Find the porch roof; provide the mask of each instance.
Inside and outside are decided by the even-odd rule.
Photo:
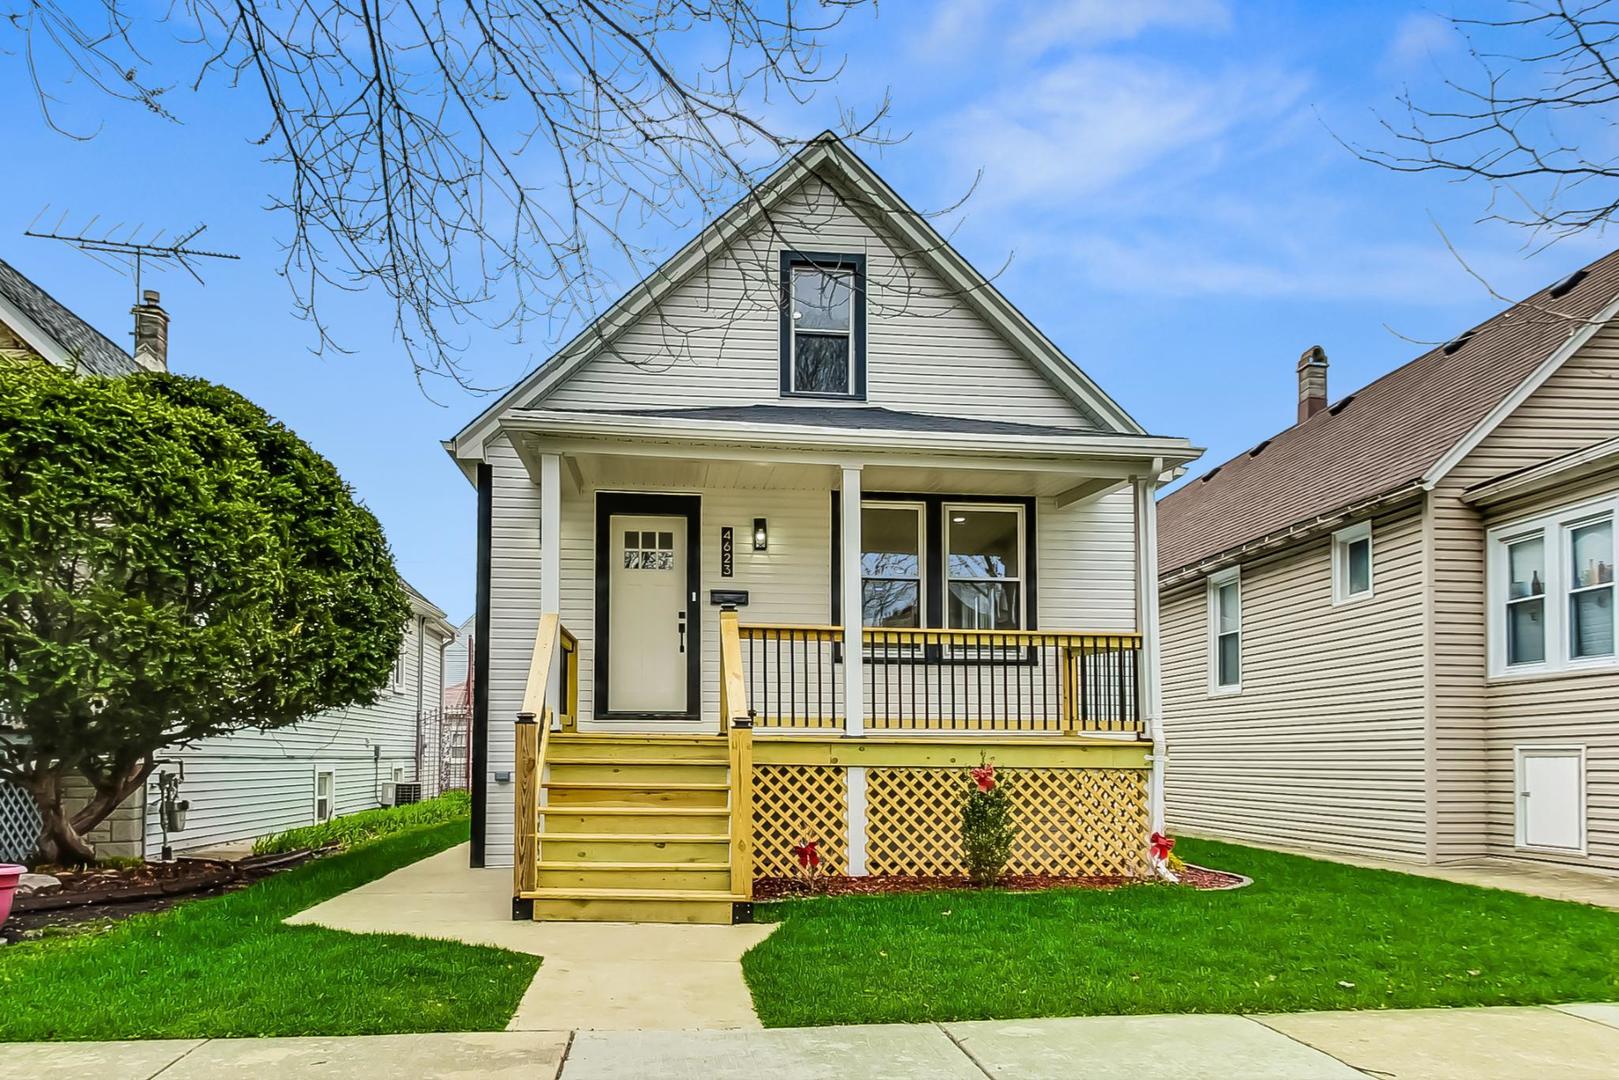
[[[588,410],[606,416],[661,417],[707,421],[722,424],[736,423],[835,428],[857,430],[1023,435],[1043,438],[1056,436],[1094,434],[1094,429],[1065,428],[1016,422],[904,412],[877,406],[828,406],[753,404],[750,405],[615,411]]]

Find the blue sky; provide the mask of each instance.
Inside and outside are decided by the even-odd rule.
[[[1500,306],[1444,246],[1441,227],[1474,269],[1505,295],[1522,295],[1602,253],[1602,237],[1580,237],[1538,252],[1511,227],[1479,222],[1485,194],[1431,177],[1397,176],[1355,160],[1332,137],[1375,138],[1374,110],[1391,111],[1398,91],[1436,87],[1443,73],[1467,71],[1465,51],[1429,3],[1223,3],[1218,0],[948,0],[853,14],[829,43],[849,58],[838,84],[801,111],[774,107],[774,123],[809,135],[835,120],[839,106],[865,108],[891,93],[890,128],[907,136],[898,146],[862,152],[915,207],[950,205],[983,173],[971,200],[945,223],[960,250],[986,271],[1012,261],[996,281],[1009,298],[1150,429],[1208,446],[1207,468],[1293,421],[1297,355],[1318,342],[1330,355],[1333,398],[1422,352],[1412,341],[1443,341]],[[485,399],[444,387],[425,397],[391,331],[391,311],[380,296],[333,297],[324,313],[349,354],[311,355],[312,330],[293,315],[287,283],[277,275],[288,221],[265,209],[285,177],[251,143],[263,114],[251,92],[211,84],[195,94],[183,78],[167,98],[181,125],[65,87],[68,100],[94,103],[104,122],[90,140],[64,139],[26,109],[7,110],[6,157],[29,167],[0,170],[0,253],[115,339],[126,339],[133,284],[79,254],[20,234],[40,214],[179,229],[206,221],[206,243],[243,255],[241,263],[209,265],[205,288],[178,272],[152,278],[172,316],[172,366],[231,385],[271,410],[332,459],[386,526],[403,573],[458,619],[472,610],[474,494],[438,445],[485,405]],[[508,385],[548,355],[543,334],[520,344],[490,332],[473,336],[467,372],[480,385]],[[15,37],[0,31],[0,99],[15,105],[33,100]],[[646,236],[669,251],[680,233]]]

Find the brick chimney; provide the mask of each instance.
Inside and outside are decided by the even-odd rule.
[[[1321,346],[1315,345],[1306,350],[1301,356],[1297,364],[1298,386],[1298,422],[1302,422],[1327,407],[1327,377],[1328,359]]]
[[[148,371],[164,371],[168,369],[167,354],[169,317],[159,302],[159,293],[155,290],[143,290],[142,301],[131,310],[135,320],[134,349],[134,359],[141,368]]]

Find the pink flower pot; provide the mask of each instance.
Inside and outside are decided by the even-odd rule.
[[[13,864],[0,864],[0,926],[4,925],[10,913],[15,892],[20,876],[26,872],[26,867]]]

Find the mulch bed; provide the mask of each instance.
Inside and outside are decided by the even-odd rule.
[[[109,924],[135,915],[165,910],[184,902],[209,897],[244,888],[265,877],[303,863],[318,853],[306,850],[292,853],[251,857],[238,861],[181,858],[168,863],[153,862],[127,867],[92,867],[70,870],[40,868],[61,880],[61,888],[50,892],[15,896],[11,917],[0,930],[0,939],[16,942],[42,929],[100,922]]]
[[[770,877],[755,879],[754,899],[763,901],[821,895],[837,896],[909,893],[980,888],[964,876],[942,875],[895,875],[852,877],[828,874],[813,885],[798,877]],[[1007,891],[1036,891],[1060,888],[1111,889],[1142,883],[1144,879],[1109,876],[1031,875],[1005,875],[994,888]],[[1232,889],[1248,882],[1241,876],[1188,865],[1179,875],[1182,887],[1203,890]]]

